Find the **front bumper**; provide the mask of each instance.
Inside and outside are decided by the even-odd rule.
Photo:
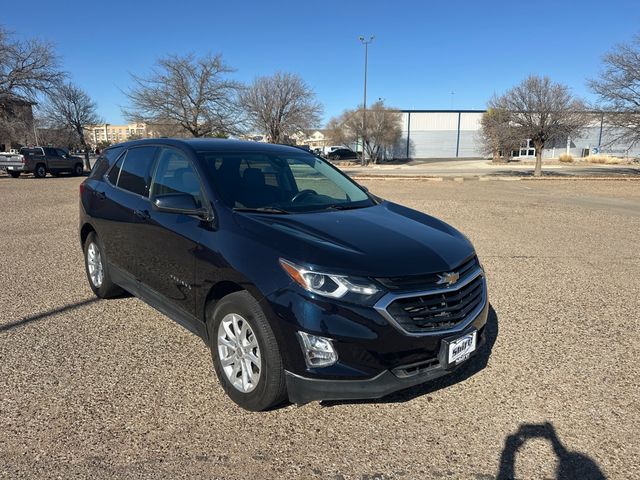
[[[476,350],[471,354],[470,358],[456,366],[445,368],[441,352],[438,359],[434,359],[433,366],[413,375],[405,376],[398,373],[406,370],[401,367],[391,370],[386,370],[372,378],[359,380],[341,380],[308,378],[285,370],[286,384],[290,402],[297,404],[303,404],[318,400],[339,400],[378,399],[395,392],[409,388],[452,373],[473,359],[485,342],[485,328],[478,333],[478,342]]]
[[[459,326],[439,332],[431,332],[424,334],[412,334],[403,330],[378,308],[328,300],[293,288],[286,289],[264,298],[261,304],[268,316],[277,327],[273,329],[277,337],[285,368],[287,386],[290,400],[294,403],[304,403],[315,400],[375,399],[399,390],[411,387],[450,373],[456,368],[449,365],[443,357],[443,344],[474,330],[478,332],[477,352],[484,340],[489,308],[486,284],[484,282],[482,303]],[[338,356],[338,362],[331,366],[320,368],[310,368],[306,365],[298,340],[298,330],[331,339]]]

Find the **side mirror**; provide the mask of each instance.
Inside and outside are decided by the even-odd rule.
[[[203,207],[198,207],[192,195],[181,193],[173,193],[171,194],[159,195],[155,197],[152,205],[154,209],[161,212],[197,216],[207,221],[211,221],[212,219],[209,210]]]

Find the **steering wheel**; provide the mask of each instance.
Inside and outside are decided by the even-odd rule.
[[[310,189],[304,189],[296,194],[291,200],[292,203],[296,202],[305,197],[311,195],[317,195],[317,191]]]

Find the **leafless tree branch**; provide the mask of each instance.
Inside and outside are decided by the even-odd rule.
[[[360,139],[367,138],[364,146],[368,159],[376,163],[380,160],[384,151],[393,147],[401,137],[401,113],[396,109],[386,107],[382,101],[378,101],[366,110],[366,132],[363,131],[363,118],[364,112],[362,108],[344,111],[339,117],[330,119],[327,125],[327,135],[335,144],[350,144],[356,142]]]
[[[590,120],[583,101],[573,96],[565,85],[553,82],[547,77],[530,76],[518,85],[514,87],[501,96],[493,98],[489,103],[489,108],[509,113],[509,123],[521,139],[532,139],[536,150],[536,160],[535,175],[540,177],[542,165],[542,149],[550,142],[565,139],[571,135],[576,135],[589,124]]]
[[[160,58],[149,76],[145,77],[131,75],[134,85],[126,94],[131,105],[123,110],[125,117],[132,121],[161,125],[175,125],[183,132],[194,137],[235,134],[239,131],[240,115],[237,103],[237,94],[240,84],[226,77],[234,71],[223,62],[221,55],[207,55],[198,59],[192,54],[181,56],[176,55]]]
[[[603,58],[603,69],[598,78],[589,81],[590,88],[598,95],[600,102],[599,108],[612,112],[606,115],[607,127],[612,133],[611,137],[616,141],[625,140],[632,146],[640,142],[640,33],[630,43],[618,45]]]
[[[60,85],[54,90],[49,93],[48,100],[43,109],[44,114],[51,128],[56,129],[66,129],[74,133],[85,151],[85,157],[86,169],[90,169],[88,153],[88,147],[84,133],[86,126],[102,123],[97,113],[97,105],[82,89],[70,83]]]
[[[278,72],[272,76],[256,78],[252,84],[240,93],[240,102],[248,116],[250,124],[257,130],[266,134],[271,143],[283,143],[289,140],[295,133],[314,127],[319,123],[323,108],[315,99],[315,94],[302,78],[294,74]]]

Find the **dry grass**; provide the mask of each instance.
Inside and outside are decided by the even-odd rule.
[[[625,163],[624,159],[618,157],[614,157],[606,155],[591,155],[584,158],[585,162],[596,164],[606,164],[611,165]]]
[[[567,153],[562,153],[558,158],[559,161],[565,163],[571,163],[575,160],[574,159],[572,155]]]

